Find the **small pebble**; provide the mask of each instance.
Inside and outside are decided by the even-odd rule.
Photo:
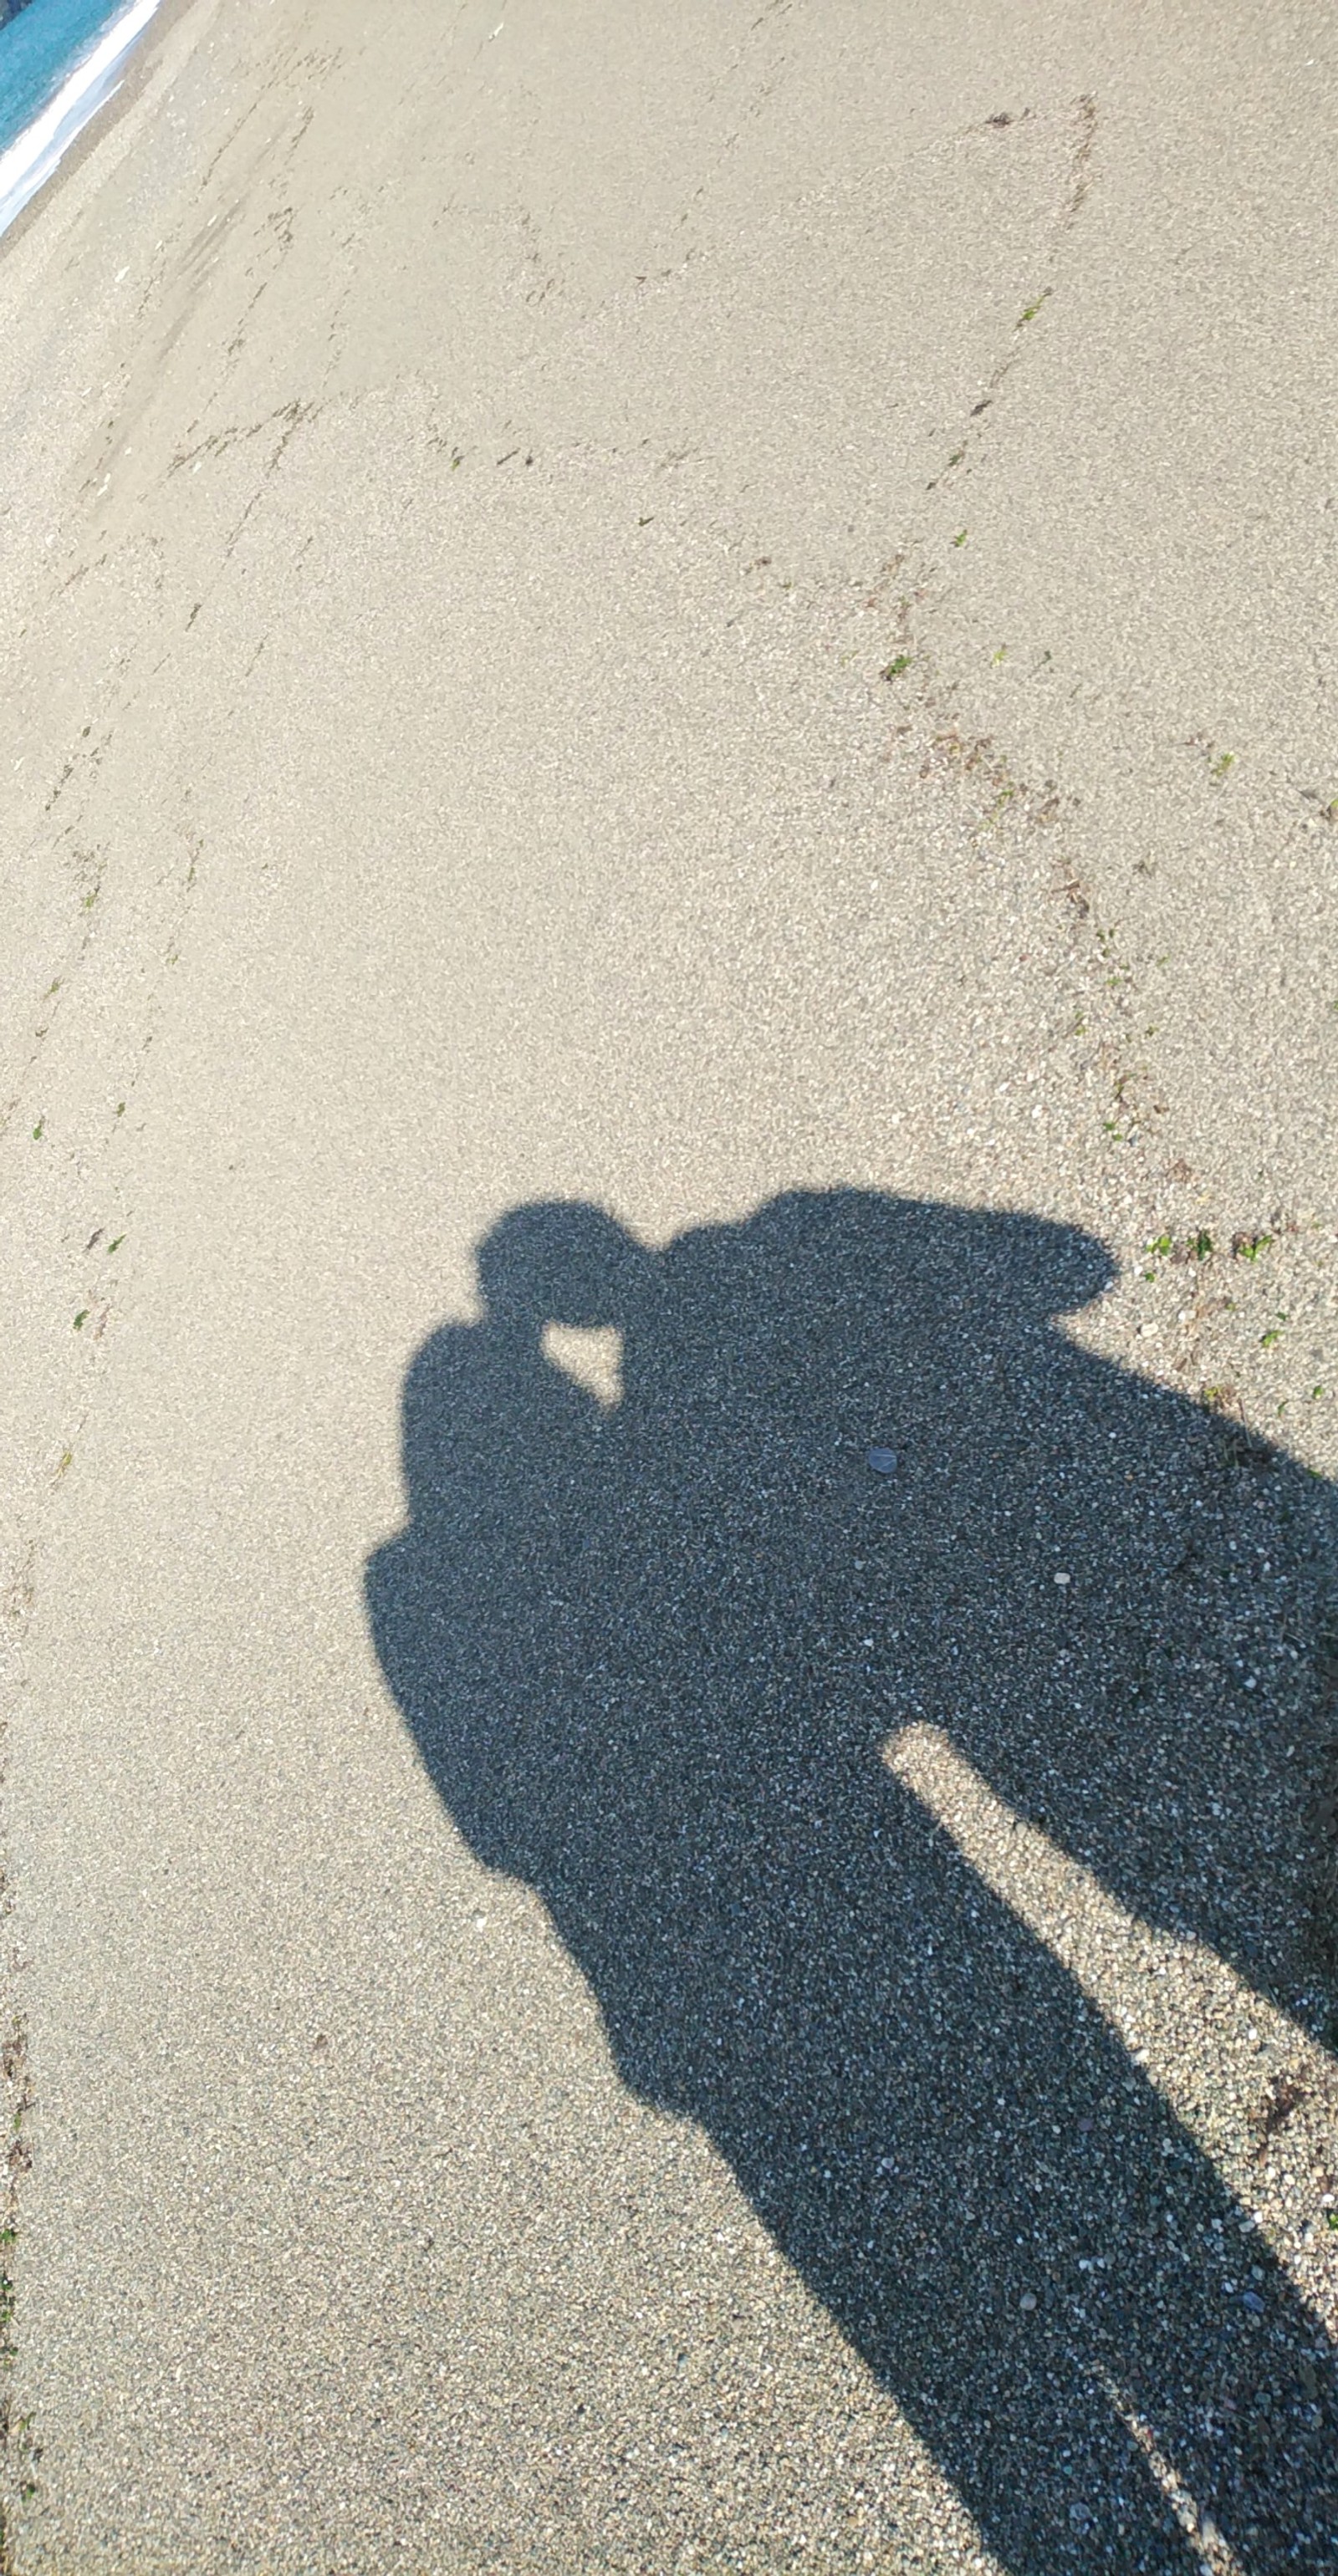
[[[895,1470],[897,1462],[897,1453],[892,1449],[880,1446],[872,1446],[867,1453],[867,1463],[871,1470],[880,1475],[891,1475]]]
[[[1036,2296],[1030,2292],[1025,2292],[1021,2298],[1020,2305],[1023,2312],[1029,2313],[1035,2311],[1037,2304]]]
[[[1066,1571],[1057,1571],[1053,1578],[1055,1584],[1062,1589],[1067,1588],[1071,1582],[1071,1575]]]

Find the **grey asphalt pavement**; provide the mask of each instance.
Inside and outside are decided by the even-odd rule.
[[[679,0],[681,5],[198,0],[164,19],[118,112],[0,249],[0,811],[0,1684],[5,1698],[3,2077],[10,2107],[5,2549],[20,2576],[360,2576],[649,2570],[1321,2575],[1338,2553],[1338,1895],[1334,1567],[1338,805],[1334,19],[1320,5]]]

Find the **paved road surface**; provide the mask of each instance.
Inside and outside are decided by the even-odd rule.
[[[1320,2571],[1337,2548],[1333,1794],[1338,785],[1334,21],[1324,6],[761,0],[459,0],[449,8],[197,0],[163,25],[124,108],[0,257],[4,730],[0,756],[0,1477],[12,2314],[7,2543],[20,2576],[449,2576],[456,2570]]]

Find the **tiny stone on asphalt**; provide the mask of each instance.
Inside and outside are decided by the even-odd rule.
[[[891,1475],[895,1470],[897,1462],[896,1450],[881,1446],[871,1446],[867,1453],[867,1463],[875,1473],[886,1476]]]

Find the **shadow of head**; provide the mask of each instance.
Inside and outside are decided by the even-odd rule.
[[[732,1286],[748,1290],[762,1312],[838,1291],[866,1302],[873,1318],[895,1328],[898,1312],[943,1295],[1012,1330],[1078,1310],[1106,1293],[1118,1274],[1106,1247],[1076,1228],[1029,1216],[953,1207],[853,1190],[785,1193],[740,1221],[692,1230],[678,1239],[663,1262],[605,1210],[581,1201],[538,1202],[508,1211],[479,1243],[475,1265],[488,1322],[498,1328],[537,1333],[547,1321],[578,1328],[629,1327],[649,1321],[668,1276],[705,1287],[713,1309]]]
[[[551,1201],[524,1206],[507,1212],[483,1239],[476,1253],[477,1278],[489,1328],[522,1338],[537,1337],[548,1323],[586,1330],[613,1327],[624,1330],[642,1314],[655,1292],[655,1260],[617,1220],[587,1202]]]
[[[1106,1293],[1118,1274],[1107,1248],[1082,1230],[1033,1216],[960,1207],[852,1189],[789,1192],[768,1202],[739,1223],[694,1229],[677,1238],[665,1259],[669,1274],[705,1295],[708,1307],[718,1310],[723,1296],[740,1292],[748,1299],[740,1321],[762,1314],[827,1307],[834,1298],[870,1330],[918,1332],[937,1311],[969,1315],[976,1325],[1012,1334],[1080,1309]]]

